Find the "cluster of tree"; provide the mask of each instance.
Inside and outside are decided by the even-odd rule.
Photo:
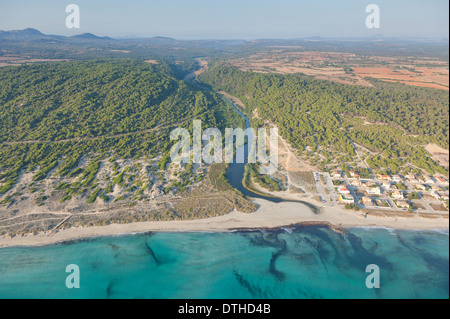
[[[45,63],[22,66],[0,68],[0,185],[2,194],[12,187],[22,169],[29,171],[38,170],[34,177],[35,182],[44,179],[55,169],[58,175],[74,177],[80,175],[86,186],[93,181],[98,170],[98,161],[112,155],[118,158],[136,158],[145,156],[152,158],[161,154],[167,154],[173,144],[169,139],[171,130],[179,126],[192,131],[192,119],[202,120],[203,128],[216,127],[223,131],[227,127],[242,126],[242,118],[215,93],[202,91],[175,78],[162,66],[128,60],[101,60],[82,62]],[[92,158],[94,153],[96,161],[84,169],[78,167],[83,157]]]
[[[245,174],[243,178],[246,184],[249,186],[250,182],[249,178],[252,178],[254,182],[258,183],[261,187],[265,188],[271,191],[281,191],[282,189],[278,180],[276,180],[270,176],[269,175],[261,174],[259,173],[259,169],[258,165],[250,163],[246,164]]]
[[[280,134],[297,149],[303,151],[308,147],[315,152],[321,149],[332,149],[336,152],[351,156],[355,156],[355,142],[380,155],[367,159],[371,168],[388,168],[395,172],[406,162],[411,163],[430,172],[438,172],[448,174],[448,170],[432,160],[421,145],[432,142],[448,149],[449,137],[449,97],[446,91],[371,80],[375,87],[356,86],[315,79],[299,74],[282,75],[278,74],[263,74],[251,72],[244,72],[224,63],[216,62],[207,73],[200,76],[200,80],[218,90],[223,90],[240,98],[246,106],[246,113],[251,116],[256,108],[260,118],[276,123],[279,129]]]

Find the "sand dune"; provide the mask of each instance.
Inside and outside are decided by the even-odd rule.
[[[52,235],[42,234],[37,235],[11,238],[0,238],[0,247],[13,246],[37,246],[92,237],[109,236],[121,234],[137,233],[154,231],[163,232],[177,232],[181,231],[194,232],[223,232],[240,229],[276,228],[296,224],[303,224],[318,223],[329,224],[344,228],[365,226],[382,227],[401,229],[449,229],[449,222],[448,218],[436,218],[432,219],[416,217],[387,217],[365,216],[361,213],[346,210],[336,207],[321,208],[321,213],[316,215],[306,206],[300,203],[286,202],[275,204],[259,198],[254,201],[261,206],[255,213],[246,214],[235,211],[227,215],[207,219],[179,221],[155,221],[127,224],[113,224],[106,226],[79,228],[72,228],[58,232]]]

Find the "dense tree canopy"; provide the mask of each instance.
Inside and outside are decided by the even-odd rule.
[[[2,194],[15,182],[21,169],[39,170],[33,179],[38,180],[45,178],[52,169],[58,168],[57,172],[62,175],[81,173],[80,169],[74,171],[83,156],[97,156],[96,162],[110,155],[125,158],[148,156],[152,157],[168,152],[172,144],[169,140],[170,132],[176,126],[191,128],[193,119],[200,119],[205,127],[216,127],[220,129],[242,125],[242,118],[215,93],[201,91],[171,76],[171,72],[163,66],[128,60],[49,63],[10,67],[0,69],[0,182]],[[99,167],[95,165],[85,170],[82,179],[91,181]]]
[[[339,153],[355,156],[354,143],[358,143],[381,156],[369,159],[373,168],[387,167],[394,171],[406,163],[411,163],[430,172],[437,171],[448,174],[448,170],[435,163],[421,145],[433,142],[448,149],[449,127],[449,97],[446,91],[415,87],[373,80],[374,87],[355,86],[314,79],[300,74],[285,75],[244,72],[223,63],[216,63],[208,72],[201,76],[201,80],[218,90],[223,90],[240,98],[247,105],[246,113],[252,117],[254,109],[260,118],[274,122],[279,127],[280,133],[296,148],[302,151],[308,147],[315,151],[319,149],[334,149]],[[257,125],[262,122],[254,120]]]

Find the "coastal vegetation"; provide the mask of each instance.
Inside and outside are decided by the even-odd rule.
[[[265,74],[241,71],[234,67],[222,62],[216,62],[207,72],[200,76],[200,80],[217,90],[224,91],[239,98],[245,105],[245,113],[251,118],[253,126],[262,126],[267,120],[278,126],[280,134],[286,140],[313,164],[324,170],[330,170],[334,165],[354,167],[359,154],[363,149],[365,162],[372,170],[391,173],[408,172],[416,168],[421,169],[431,174],[437,173],[448,175],[448,169],[432,159],[430,155],[422,146],[432,142],[447,150],[449,146],[449,100],[448,93],[442,90],[414,87],[396,83],[387,83],[371,78],[372,87],[355,86],[316,79],[299,74]],[[256,110],[258,117],[252,116]],[[371,172],[365,171],[366,176]]]
[[[224,133],[226,127],[244,127],[244,121],[219,95],[209,91],[204,91],[177,78],[172,69],[163,64],[153,64],[127,59],[64,62],[40,63],[29,65],[5,67],[0,69],[0,180],[0,233],[9,235],[50,231],[64,220],[58,229],[72,226],[106,225],[113,222],[124,223],[135,221],[200,218],[227,213],[235,207],[245,212],[255,211],[254,204],[226,184],[220,169],[220,183],[211,184],[205,179],[208,169],[201,165],[171,163],[169,153],[174,141],[170,141],[170,132],[179,126],[192,132],[193,119],[202,120],[203,129],[214,126]],[[66,211],[66,214],[41,219],[21,216],[38,205],[42,211],[55,212]],[[190,194],[206,182],[209,185],[197,200],[188,205]],[[23,221],[11,228],[8,223],[10,219]],[[90,216],[95,210],[102,213]],[[213,202],[222,204],[210,207]]]
[[[269,175],[261,174],[259,173],[259,169],[257,164],[247,163],[245,166],[245,170],[243,178],[243,186],[253,192],[259,193],[267,197],[267,194],[259,192],[252,187],[253,183],[257,183],[261,187],[266,189],[270,191],[281,191],[282,189],[279,182]]]
[[[224,128],[242,125],[240,117],[215,94],[201,91],[170,76],[159,66],[129,60],[95,61],[85,62],[71,62],[39,64],[0,68],[0,173],[0,193],[4,193],[13,187],[23,169],[27,172],[35,171],[33,181],[38,182],[53,174],[60,176],[79,177],[79,188],[86,188],[93,184],[100,165],[100,160],[113,156],[117,158],[151,158],[163,154],[160,169],[168,163],[168,152],[172,144],[169,138],[170,130],[176,127],[192,128],[192,118],[201,120],[206,127]],[[85,156],[92,156],[90,164],[85,168],[79,167]],[[121,179],[121,174],[113,179]]]

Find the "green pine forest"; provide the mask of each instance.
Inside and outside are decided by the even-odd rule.
[[[448,174],[448,168],[440,165],[431,158],[423,146],[429,143],[434,143],[448,150],[449,146],[449,92],[433,89],[416,87],[370,79],[373,87],[355,86],[314,79],[305,75],[297,74],[288,75],[245,72],[223,62],[215,62],[206,73],[201,76],[199,80],[218,91],[222,90],[241,99],[246,106],[245,113],[251,118],[254,126],[262,126],[264,120],[270,120],[278,126],[280,134],[301,154],[305,154],[323,169],[336,158],[342,166],[356,157],[356,144],[367,149],[366,162],[373,171],[391,173],[422,172]],[[253,117],[256,109],[259,118]]]
[[[242,118],[216,94],[200,90],[176,78],[172,67],[163,63],[156,65],[126,59],[39,63],[28,65],[0,68],[0,194],[5,193],[16,183],[21,171],[35,172],[33,181],[46,179],[53,171],[60,176],[79,177],[79,187],[89,187],[95,180],[100,161],[110,158],[154,158],[161,155],[160,167],[170,160],[168,154],[173,142],[169,141],[170,131],[176,127],[192,128],[192,119],[201,119],[204,127],[216,127],[222,129],[244,125]],[[77,168],[84,157],[89,158],[90,163],[85,169]]]

